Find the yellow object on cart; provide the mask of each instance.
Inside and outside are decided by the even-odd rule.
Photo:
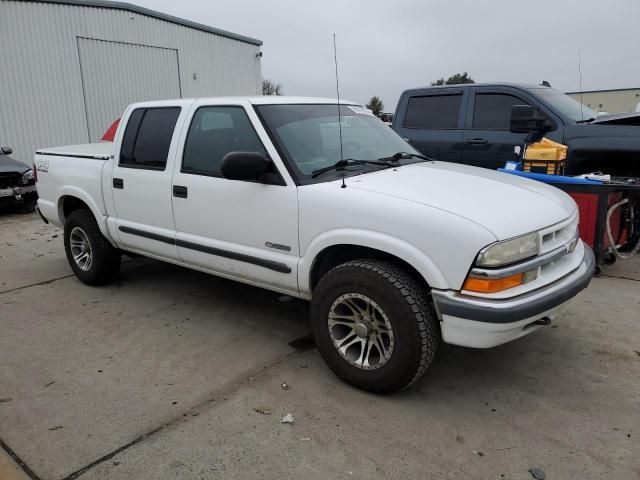
[[[564,145],[545,138],[540,141],[527,146],[524,154],[523,163],[523,169],[526,172],[539,173],[554,175],[564,175],[568,147]]]

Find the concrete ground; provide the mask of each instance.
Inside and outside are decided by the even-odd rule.
[[[427,376],[409,391],[385,397],[360,392],[336,379],[307,340],[306,304],[280,295],[146,259],[128,260],[117,284],[99,288],[84,286],[72,275],[64,256],[61,231],[43,224],[36,215],[0,217],[0,479],[156,479],[335,478],[532,479],[530,468],[540,468],[548,479],[638,479],[640,475],[640,259],[605,268],[604,275],[570,303],[565,317],[554,326],[504,346],[481,352],[444,346]],[[296,418],[293,424],[279,423],[288,412]]]

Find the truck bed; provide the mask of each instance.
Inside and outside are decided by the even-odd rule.
[[[70,195],[83,201],[90,207],[100,225],[106,214],[103,192],[103,171],[113,153],[114,144],[109,142],[97,143],[44,148],[37,151],[34,158],[34,164],[38,177],[36,185],[39,196],[38,205],[43,216],[50,222],[58,226],[62,226],[60,215],[65,196]]]

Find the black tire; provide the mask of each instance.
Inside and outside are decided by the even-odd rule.
[[[398,266],[385,261],[362,259],[347,262],[334,268],[322,277],[313,293],[310,312],[311,323],[317,346],[324,360],[337,376],[348,383],[366,391],[377,393],[392,393],[406,388],[423,376],[433,361],[440,339],[439,327],[427,299],[427,293],[419,283]],[[348,293],[363,295],[374,301],[385,314],[393,330],[394,346],[387,361],[378,368],[367,370],[352,364],[339,353],[329,332],[329,314],[334,303]]]
[[[121,260],[120,252],[110,244],[108,240],[102,235],[93,215],[88,209],[74,210],[66,219],[64,229],[64,242],[66,255],[69,263],[75,274],[83,283],[94,286],[104,285],[114,280],[119,272]],[[91,266],[86,270],[82,269],[74,259],[72,251],[70,236],[74,229],[85,234],[90,246]]]

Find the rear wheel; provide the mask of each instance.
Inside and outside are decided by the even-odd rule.
[[[338,377],[359,388],[376,393],[389,393],[407,388],[426,372],[433,360],[439,340],[439,329],[422,286],[402,269],[391,263],[375,260],[355,260],[335,267],[322,278],[315,289],[311,305],[311,323],[319,350],[325,361]]]
[[[113,247],[101,233],[93,215],[90,210],[74,210],[66,220],[64,230],[64,240],[66,256],[71,267],[77,277],[84,283],[95,286],[109,283],[115,279],[119,271],[121,258],[118,250]]]

